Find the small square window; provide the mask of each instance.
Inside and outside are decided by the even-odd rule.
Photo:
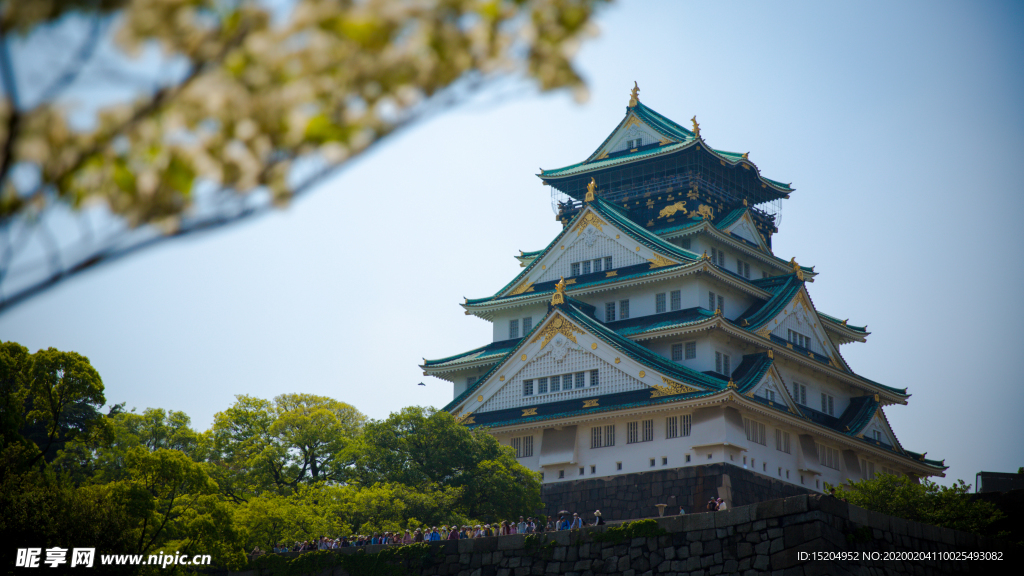
[[[590,468],[590,473],[592,474],[596,473],[596,465],[591,465]]]
[[[707,459],[710,460],[711,460],[713,456],[710,452],[707,456]]]
[[[616,469],[618,470],[622,470],[622,462],[617,462],[616,465]]]
[[[650,460],[650,466],[653,467],[655,466],[655,460],[656,459],[652,458]]]
[[[689,463],[691,460],[691,456],[690,454],[686,454],[685,457],[685,462]]]
[[[662,457],[662,464],[663,466],[668,464],[668,460],[667,457]]]
[[[579,475],[583,476],[585,472],[583,471],[585,470],[584,467],[579,467]]]
[[[564,470],[560,470],[559,473],[559,478],[562,479],[565,477],[565,472]]]

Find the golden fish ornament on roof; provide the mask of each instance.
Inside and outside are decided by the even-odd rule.
[[[596,180],[592,177],[590,182],[587,186],[587,192],[585,198],[585,202],[593,202],[595,198],[596,186]]]
[[[634,86],[631,90],[629,103],[627,107],[631,108],[635,107],[639,102],[638,97],[639,90],[636,80]]]
[[[564,304],[565,298],[565,283],[564,278],[560,278],[560,280],[555,286],[555,292],[552,296],[551,304],[554,305]]]
[[[700,136],[700,129],[699,124],[696,119],[696,116],[693,116],[692,120],[691,118],[693,129],[694,136],[699,138]]]

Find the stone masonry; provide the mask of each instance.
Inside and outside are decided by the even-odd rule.
[[[786,576],[896,574],[903,575],[1008,573],[1015,558],[1009,544],[962,532],[916,523],[868,511],[824,495],[803,495],[713,512],[658,518],[657,522],[666,534],[614,542],[599,542],[594,535],[609,530],[610,525],[539,535],[520,535],[431,543],[431,557],[403,566],[405,574],[427,576],[543,576],[550,575],[583,576],[618,574],[625,576],[663,576],[732,574]],[[999,560],[954,560],[941,554],[979,552],[998,555]],[[327,569],[314,576],[352,576],[340,568]],[[906,559],[915,554],[941,555],[934,559]],[[334,553],[345,554],[360,553],[348,547]],[[370,555],[382,547],[372,545],[364,550]],[[266,576],[250,571],[232,576]],[[806,556],[815,553],[828,554],[820,559]]]
[[[710,497],[722,497],[729,507],[740,506],[802,494],[810,494],[811,490],[730,464],[713,464],[630,474],[619,476],[543,484],[542,490],[543,514],[556,517],[561,509],[579,513],[590,520],[593,512],[599,509],[606,520],[623,520],[656,516],[658,513],[657,504],[668,504],[667,513],[676,513],[681,505],[687,513],[702,512]]]

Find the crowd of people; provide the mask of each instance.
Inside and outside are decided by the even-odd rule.
[[[543,519],[520,517],[518,522],[512,521],[503,521],[499,524],[437,526],[429,528],[418,528],[401,533],[388,531],[366,535],[355,535],[337,538],[322,537],[312,541],[295,542],[292,546],[282,543],[273,546],[272,552],[276,553],[324,550],[373,545],[403,545],[421,542],[468,539],[517,534],[526,534],[577,529],[590,525],[604,525],[600,510],[594,512],[594,522],[588,522],[574,512],[571,517],[564,511],[557,520],[552,519],[545,523]],[[266,553],[258,547],[251,552],[250,556],[258,556]]]
[[[605,524],[599,509],[593,513],[593,520],[589,522],[577,513],[560,512],[558,519],[551,518],[545,523],[543,518],[520,517],[518,522],[512,521],[503,521],[499,524],[456,525],[406,530],[402,533],[386,531],[369,535],[355,535],[337,538],[322,537],[317,540],[296,542],[291,547],[284,543],[273,545],[273,553],[301,552],[373,545],[403,545],[424,542],[470,539],[516,534],[527,534],[565,530],[575,530],[588,526]],[[705,507],[707,511],[726,511],[726,502],[720,497],[710,499]],[[266,553],[258,547],[250,553],[254,557]],[[679,507],[679,515],[685,514],[684,508]]]

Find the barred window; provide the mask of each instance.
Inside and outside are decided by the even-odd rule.
[[[625,300],[621,300],[619,303],[619,317],[624,320],[629,318],[629,299]]]
[[[514,319],[509,321],[509,339],[519,338],[519,319]]]
[[[653,441],[653,420],[645,420],[641,422],[631,422],[627,423],[627,444],[634,443]]]
[[[575,374],[575,388],[579,389],[585,387],[585,372],[579,372]]]
[[[788,341],[793,344],[810,350],[810,339],[806,336],[798,332],[788,329]]]
[[[745,278],[750,278],[750,270],[749,263],[744,262],[738,259],[737,260],[737,274]]]
[[[643,421],[643,442],[652,441],[654,437],[653,428],[653,419]]]
[[[511,447],[516,451],[516,459],[530,457],[533,455],[533,436],[527,436],[523,437],[511,438]]]
[[[670,307],[671,311],[676,311],[681,309],[681,291],[677,290],[670,292]]]
[[[555,375],[550,377],[550,392],[558,392],[560,389],[560,375]]]
[[[610,322],[615,321],[616,317],[615,312],[615,302],[606,302],[605,312],[606,322]]]
[[[523,318],[522,323],[522,328],[524,336],[532,329],[532,317],[526,317],[528,318]]]
[[[691,415],[685,414],[680,416],[673,416],[666,418],[666,438],[670,438],[686,437],[690,435],[691,425]]]
[[[837,449],[820,444],[818,444],[819,463],[824,466],[837,470],[840,470],[839,456],[839,452]]]
[[[831,395],[825,393],[821,393],[821,412],[830,415],[834,415],[834,397]]]
[[[798,383],[794,383],[794,400],[798,403],[802,405],[807,405],[807,393],[806,386]]]
[[[596,426],[591,429],[591,448],[599,448],[603,447],[614,446],[615,440],[615,425],[607,425],[603,427]]]
[[[627,423],[627,444],[638,443],[638,422],[635,421]]]
[[[537,390],[538,394],[543,394],[548,392],[548,378],[539,378],[537,381]]]
[[[534,394],[534,381],[531,379],[523,381],[523,396],[529,396]]]
[[[595,369],[590,371],[590,386],[593,387],[598,386],[599,382],[599,370]]]
[[[685,342],[685,354],[684,358],[688,360],[696,358],[696,341]]]
[[[591,261],[585,261],[581,263],[582,265],[582,274],[585,275],[591,273]]]
[[[593,261],[593,271],[594,273],[601,272],[602,270],[602,258],[601,260],[600,258]]]
[[[719,351],[715,351],[715,371],[726,376],[731,376],[731,360],[730,356]]]
[[[580,274],[580,264],[578,263],[572,263],[571,266],[571,270],[570,275],[573,276],[579,276]]]
[[[608,271],[612,269],[612,257],[610,256],[604,258],[604,270]]]
[[[787,454],[791,453],[790,436],[789,432],[784,431],[780,429],[776,429],[776,449]]]
[[[683,357],[683,343],[677,343],[672,345],[671,352],[671,359],[674,361],[682,361]]]
[[[656,295],[656,313],[662,313],[666,311],[666,293],[660,293]]]
[[[753,442],[763,445],[767,445],[766,440],[766,428],[764,424],[759,422],[744,418],[744,427],[747,440]]]

